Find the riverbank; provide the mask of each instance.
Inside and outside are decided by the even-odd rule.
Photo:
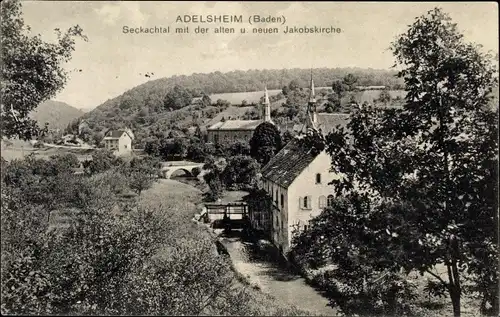
[[[286,262],[281,260],[278,253],[274,247],[267,240],[250,241],[241,235],[241,231],[233,230],[231,234],[225,234],[220,230],[215,230],[220,240],[225,247],[237,272],[246,278],[251,286],[258,289],[267,294],[271,294],[284,304],[297,306],[299,309],[309,311],[314,315],[323,316],[333,316],[337,314],[338,310],[328,306],[328,300],[307,283],[306,279],[301,276],[292,270]]]
[[[212,299],[216,304],[217,310],[206,310],[201,314],[230,315],[279,316],[299,316],[314,315],[308,311],[302,310],[293,305],[278,300],[273,294],[262,292],[251,285],[236,269],[229,257],[219,254],[216,247],[217,235],[206,225],[193,220],[193,216],[198,212],[202,198],[201,192],[192,186],[168,179],[161,179],[141,195],[140,205],[155,208],[160,208],[165,215],[173,225],[169,234],[179,247],[170,246],[159,251],[158,257],[170,259],[173,251],[181,261],[175,266],[185,266],[202,280],[192,279],[193,283],[203,285],[207,284],[206,278],[211,278],[213,283],[218,285],[210,285],[211,293],[215,287],[222,289],[221,296],[216,296]],[[220,283],[223,278],[225,284]]]

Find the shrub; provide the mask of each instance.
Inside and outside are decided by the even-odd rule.
[[[194,167],[191,171],[191,172],[193,176],[193,177],[197,177],[199,176],[201,172],[201,168],[197,167]]]

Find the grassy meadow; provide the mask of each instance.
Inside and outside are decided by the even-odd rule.
[[[190,256],[201,257],[195,260],[196,263],[203,263],[202,257],[218,256],[214,242],[215,238],[208,228],[192,220],[193,216],[201,210],[202,204],[202,192],[192,186],[169,179],[161,179],[150,189],[144,192],[139,199],[140,205],[160,210],[174,225],[170,230],[176,231],[169,233],[179,241],[183,241],[181,248],[191,245],[197,249],[199,245],[212,245],[213,255],[205,254],[198,252]],[[248,281],[236,272],[231,272],[232,276],[230,285],[234,293],[239,293],[247,302],[246,306],[251,310],[244,313],[270,316],[311,315],[311,312],[300,310],[293,306],[287,305],[283,303],[272,296],[264,293],[252,287]],[[159,252],[158,257],[171,257],[171,245],[166,245]],[[226,263],[228,267],[232,267],[230,259]]]
[[[243,100],[246,100],[249,104],[253,102],[255,103],[259,103],[260,99],[264,94],[264,90],[261,91],[251,92],[225,93],[222,93],[209,95],[213,103],[219,99],[226,100],[233,105],[240,105]],[[280,88],[279,90],[268,90],[268,95],[271,96],[276,95],[281,92]]]

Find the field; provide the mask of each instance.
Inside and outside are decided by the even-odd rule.
[[[27,142],[22,143],[18,142],[12,145],[8,146],[4,146],[4,143],[2,141],[1,157],[8,161],[15,159],[21,159],[33,153],[36,157],[43,158],[48,158],[53,155],[71,153],[76,155],[80,160],[84,160],[89,159],[91,155],[96,149],[89,148],[77,148],[59,147],[55,147],[35,148]]]
[[[381,91],[379,90],[367,90],[365,91],[359,92],[359,96],[360,100],[358,100],[362,103],[366,101],[372,103],[374,98],[375,99],[379,97]],[[397,96],[403,99],[406,95],[406,91],[402,90],[389,90],[389,93],[394,100]]]
[[[163,179],[158,182],[150,189],[143,193],[139,201],[141,205],[153,208],[160,208],[170,220],[177,224],[175,236],[179,241],[201,243],[208,240],[213,242],[214,238],[207,228],[191,220],[201,209],[201,192],[192,186],[167,179]],[[256,309],[261,313],[258,315],[281,315],[285,316],[294,314],[303,315],[309,315],[311,312],[304,311],[300,311],[295,307],[291,305],[285,305],[272,296],[251,287],[245,278],[235,273],[234,282],[234,290],[239,291],[243,290],[249,306]],[[164,250],[160,250],[159,256],[169,256],[168,248]],[[239,192],[235,196],[239,196],[243,193]]]
[[[233,105],[240,105],[243,100],[246,100],[249,104],[253,102],[258,104],[262,96],[264,96],[264,91],[250,92],[228,93],[214,94],[210,95],[212,102],[216,102],[219,99],[226,100]],[[277,95],[282,90],[268,90],[269,96]]]
[[[222,118],[229,119],[229,118],[234,119],[241,117],[248,111],[252,110],[255,107],[251,106],[242,107],[234,106],[229,106],[228,108],[223,111],[219,113],[213,118],[208,121],[208,122],[204,124],[208,127],[216,123],[221,121]]]

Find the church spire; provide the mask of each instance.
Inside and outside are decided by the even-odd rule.
[[[314,103],[316,102],[315,95],[314,83],[313,81],[312,70],[311,68],[310,83],[310,88],[309,103]]]
[[[307,112],[306,117],[307,115],[307,120],[306,124],[307,128],[316,129],[317,127],[316,101],[315,97],[314,84],[312,74],[312,70],[311,68],[310,89],[309,100],[307,108]]]
[[[270,102],[267,89],[267,86],[265,86],[265,90],[264,105],[264,122],[270,122],[272,123],[271,117]]]

